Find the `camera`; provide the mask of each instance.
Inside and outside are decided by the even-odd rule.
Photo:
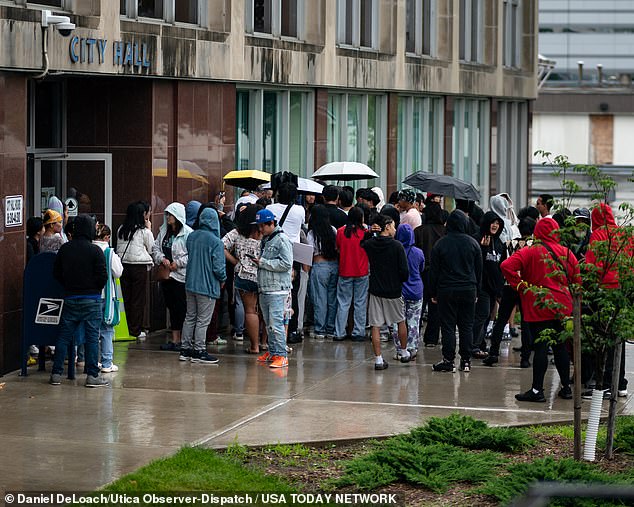
[[[72,32],[76,26],[75,24],[70,22],[69,16],[53,15],[50,10],[42,10],[42,19],[41,23],[42,27],[47,27],[51,25],[55,26],[60,34],[64,37],[68,37]]]

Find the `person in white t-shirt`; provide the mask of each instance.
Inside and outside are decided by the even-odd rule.
[[[300,242],[300,232],[305,219],[305,212],[302,206],[294,204],[297,197],[297,187],[294,183],[288,182],[284,182],[277,190],[277,198],[278,202],[269,205],[265,208],[269,210],[275,215],[276,221],[292,242],[296,243]],[[286,209],[290,205],[291,207],[282,224],[281,222]]]

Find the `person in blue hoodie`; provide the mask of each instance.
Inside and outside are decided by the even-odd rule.
[[[407,281],[403,283],[402,294],[405,305],[405,318],[407,329],[407,348],[411,359],[416,358],[419,339],[419,326],[422,308],[423,298],[423,283],[422,278],[425,265],[425,258],[422,250],[414,246],[415,240],[414,231],[409,224],[400,224],[397,229],[396,235],[396,239],[402,243],[404,248],[408,264],[409,272],[409,276]],[[397,335],[393,332],[393,340],[396,347],[396,351],[395,360],[400,360],[402,353],[399,341]]]
[[[218,214],[213,208],[205,208],[199,216],[199,228],[189,235],[186,242],[188,257],[185,286],[186,292],[187,309],[182,331],[182,342],[179,360],[184,361],[189,360],[193,363],[214,364],[220,362],[217,358],[208,354],[206,350],[206,333],[213,314],[215,305],[221,294],[221,287],[226,280],[224,247],[220,237],[220,230]]]

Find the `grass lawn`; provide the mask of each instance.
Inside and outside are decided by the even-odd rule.
[[[230,494],[266,492],[283,493],[337,493],[364,492],[397,494],[400,505],[503,505],[525,492],[529,485],[541,480],[634,485],[634,452],[631,436],[634,432],[634,416],[619,417],[617,431],[617,452],[614,460],[606,461],[601,453],[605,435],[599,437],[597,461],[593,463],[572,461],[572,426],[539,426],[515,429],[489,427],[486,423],[455,414],[445,418],[433,418],[409,433],[381,441],[364,441],[350,444],[315,447],[279,444],[253,449],[235,443],[223,452],[185,447],[174,456],[156,461],[104,488],[107,492],[157,492],[200,491]],[[586,503],[573,501],[554,505],[600,505],[593,501]]]

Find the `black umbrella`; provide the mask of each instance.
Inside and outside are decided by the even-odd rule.
[[[477,188],[472,184],[444,174],[435,174],[421,171],[408,176],[403,183],[419,190],[435,194],[462,199],[476,201],[480,201],[480,194]]]

